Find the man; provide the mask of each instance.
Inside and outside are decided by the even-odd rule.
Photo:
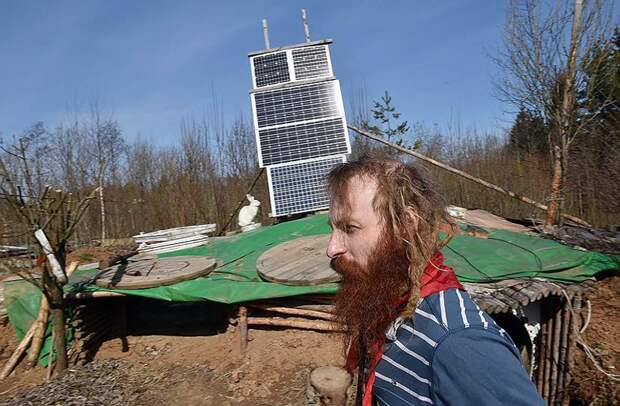
[[[347,368],[351,371],[361,366],[365,377],[363,401],[365,405],[544,405],[524,370],[518,353],[510,337],[487,314],[483,312],[463,289],[451,269],[444,265],[439,234],[440,227],[450,223],[438,198],[416,169],[398,161],[365,158],[336,167],[330,174],[328,182],[331,199],[329,218],[333,230],[327,249],[333,267],[342,277],[341,289],[335,300],[336,317],[344,325],[348,347]]]

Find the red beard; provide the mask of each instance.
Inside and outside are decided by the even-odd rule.
[[[335,319],[345,327],[345,344],[361,345],[372,355],[375,343],[384,339],[385,333],[390,324],[398,317],[400,310],[397,305],[404,294],[410,290],[411,284],[409,274],[409,266],[404,245],[389,238],[380,238],[375,248],[369,257],[368,264],[365,268],[354,262],[338,257],[331,261],[331,267],[342,276],[341,288],[335,299]]]

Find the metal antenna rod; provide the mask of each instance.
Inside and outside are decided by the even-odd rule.
[[[301,11],[303,24],[304,28],[305,38],[305,42],[307,43],[311,42],[310,36],[308,23],[307,18],[307,14],[305,9],[302,9]]]
[[[263,32],[265,47],[265,49],[271,49],[269,37],[268,24],[266,19],[264,19],[262,20]]]

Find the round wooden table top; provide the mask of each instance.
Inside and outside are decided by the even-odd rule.
[[[261,255],[257,261],[257,271],[260,277],[268,281],[289,285],[306,286],[340,281],[340,277],[330,266],[330,260],[325,253],[330,235],[319,235],[299,238],[282,243],[270,249]]]
[[[155,287],[169,285],[184,281],[193,279],[207,275],[216,268],[216,260],[210,257],[190,256],[179,256],[174,257],[151,259],[126,263],[113,266],[103,271],[97,276],[95,283],[97,286],[110,289],[137,289]]]

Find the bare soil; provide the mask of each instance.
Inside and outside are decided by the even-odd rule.
[[[611,276],[599,282],[597,293],[590,297],[591,307],[591,320],[583,336],[587,345],[595,351],[603,368],[607,371],[614,374],[620,374],[620,276]],[[577,351],[573,373],[572,397],[575,405],[590,405],[594,406],[613,405],[620,405],[620,383],[612,380],[596,369],[593,364],[585,355],[584,351]],[[588,313],[586,308],[584,314]]]
[[[299,405],[304,403],[307,378],[311,370],[319,366],[343,364],[338,335],[296,330],[250,330],[250,340],[246,357],[240,355],[238,333],[233,331],[211,336],[178,337],[160,336],[129,337],[129,351],[124,353],[119,339],[107,341],[100,349],[94,362],[81,368],[72,368],[68,373],[72,379],[55,378],[51,383],[39,385],[44,379],[45,371],[40,367],[28,372],[18,368],[15,375],[0,383],[0,405],[37,404],[55,403],[62,404],[115,404],[152,405],[157,403],[183,405]],[[2,330],[3,337],[11,327]],[[84,399],[89,399],[95,403],[89,403]]]

